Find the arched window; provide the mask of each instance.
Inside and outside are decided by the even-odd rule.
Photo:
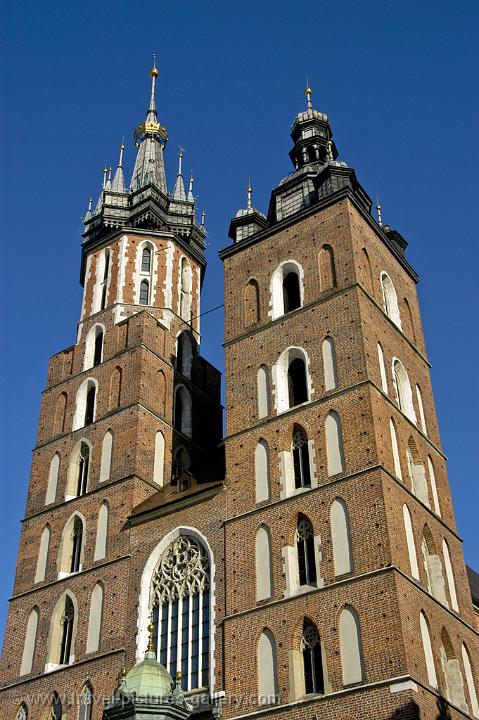
[[[346,686],[361,682],[364,680],[364,674],[362,650],[361,636],[359,619],[355,609],[351,606],[346,606],[342,611],[340,617],[340,641],[342,665],[343,685]]]
[[[178,386],[175,395],[174,420],[174,425],[175,429],[181,432],[186,436],[191,438],[192,434],[191,397],[184,386]]]
[[[259,503],[270,499],[271,494],[270,481],[269,452],[269,448],[267,442],[261,438],[256,447],[255,454],[255,478],[256,502]]]
[[[306,369],[306,365],[304,359],[300,357],[296,357],[289,363],[288,370],[288,391],[289,407],[291,408],[308,401],[308,395]]]
[[[395,424],[392,418],[390,418],[390,431],[392,451],[393,456],[394,468],[394,472],[397,478],[402,481],[402,473],[400,459],[397,437],[395,426]]]
[[[61,700],[57,692],[54,692],[49,719],[50,720],[62,720],[63,714],[63,709]]]
[[[441,662],[446,688],[446,698],[453,704],[457,706],[466,713],[468,713],[468,708],[465,700],[464,691],[464,684],[459,662],[456,656],[449,636],[444,628],[441,634],[441,646],[440,650]]]
[[[74,661],[74,653],[77,625],[77,605],[76,600],[69,590],[59,598],[52,615],[47,646],[47,661],[44,672],[48,672],[56,668],[60,665],[67,665]]]
[[[412,397],[412,393],[408,375],[401,361],[396,358],[393,358],[392,366],[393,374],[393,381],[396,393],[397,404],[400,409],[412,422],[417,423]]]
[[[282,288],[283,290],[283,305],[285,314],[294,310],[301,306],[300,290],[300,286],[298,274],[294,271],[291,271],[284,275]]]
[[[424,434],[427,435],[427,429],[426,425],[422,395],[419,385],[416,385],[416,394],[418,405],[419,413],[421,428]]]
[[[92,716],[93,704],[93,696],[94,698],[93,689],[91,685],[88,681],[83,688],[80,695],[80,707],[79,711],[78,720],[91,720]]]
[[[294,484],[296,489],[303,488],[307,488],[311,487],[311,479],[310,460],[308,439],[304,430],[300,426],[295,426],[292,441],[293,468],[294,472]]]
[[[192,363],[192,346],[190,338],[186,332],[182,332],[178,337],[177,342],[176,369],[178,372],[191,379]]]
[[[315,693],[324,694],[325,686],[323,664],[323,659],[320,636],[316,627],[311,621],[305,619],[303,627],[303,633],[301,643],[301,649],[303,660],[304,682],[305,694]]]
[[[445,585],[441,560],[437,552],[433,537],[428,525],[424,525],[423,537],[421,546],[428,588],[428,592],[440,602],[447,606],[447,601],[445,591]]]
[[[45,500],[45,505],[55,502],[59,471],[60,459],[60,455],[57,451],[54,455],[50,463],[48,482],[46,495]]]
[[[65,497],[66,500],[85,494],[88,489],[88,484],[90,461],[90,448],[88,444],[85,440],[81,440],[75,447],[71,453],[68,474]]]
[[[28,709],[25,703],[22,702],[22,703],[19,708],[15,717],[15,720],[28,720]]]
[[[299,580],[299,586],[316,586],[317,577],[313,529],[310,523],[306,517],[299,515],[295,538],[295,542],[297,551]]]
[[[164,437],[161,431],[157,431],[155,435],[154,461],[153,470],[153,481],[163,487],[164,479],[164,462],[165,442]]]
[[[58,570],[59,578],[64,577],[72,573],[80,572],[82,568],[84,549],[85,529],[84,520],[77,511],[69,519],[65,525],[62,535],[61,545],[58,556]]]
[[[101,463],[100,470],[100,476],[99,481],[104,482],[110,479],[111,467],[112,452],[113,440],[113,432],[109,429],[105,434],[102,441]]]
[[[337,375],[336,354],[335,343],[332,337],[327,336],[322,343],[322,352],[324,376],[324,385],[326,391],[336,388],[338,384]]]
[[[142,251],[141,262],[141,271],[150,274],[151,272],[151,249],[148,247],[144,247]]]
[[[103,586],[101,582],[98,582],[95,586],[91,595],[90,608],[88,631],[86,649],[86,655],[98,651],[100,646],[100,642],[103,607]]]
[[[180,267],[180,317],[190,323],[191,317],[192,283],[192,270],[190,265],[186,258],[187,257],[182,257]]]
[[[42,582],[45,579],[48,557],[50,538],[51,533],[50,526],[47,524],[44,529],[41,536],[39,549],[34,583]]]
[[[320,288],[321,292],[323,292],[335,288],[337,284],[336,277],[336,273],[333,249],[330,245],[324,245],[321,249],[319,255]]]
[[[462,643],[461,651],[469,697],[473,716],[479,719],[479,706],[474,682],[474,678],[469,653],[466,645]]]
[[[378,341],[377,346],[378,360],[380,371],[381,383],[382,389],[384,393],[388,394],[388,389],[386,372],[385,368],[384,355],[382,347]]]
[[[75,413],[73,421],[73,425],[72,429],[75,430],[88,425],[95,421],[96,411],[96,396],[98,385],[97,381],[92,378],[87,378],[80,386],[77,392]]]
[[[335,411],[331,411],[327,416],[325,422],[326,449],[328,472],[329,477],[333,476],[344,471],[345,467],[344,458],[341,426],[340,419],[338,415]]]
[[[105,558],[107,546],[108,524],[108,505],[105,500],[100,507],[98,518],[97,531],[94,556],[94,561],[96,561]]]
[[[433,655],[428,624],[424,614],[421,610],[420,615],[420,628],[424,654],[429,686],[430,685],[436,689],[438,686],[437,679]]]
[[[149,282],[146,280],[142,280],[140,284],[139,300],[139,304],[145,306],[149,305]]]
[[[23,652],[20,671],[20,677],[31,673],[32,671],[34,657],[39,616],[39,609],[35,606],[30,614],[28,619]]]
[[[103,359],[103,346],[105,327],[100,324],[96,324],[91,327],[86,337],[85,344],[85,348],[83,370],[86,370],[101,363]]]
[[[450,556],[449,548],[447,543],[445,539],[443,539],[442,544],[444,562],[446,573],[447,582],[448,586],[452,609],[459,613],[456,590],[453,571]]]
[[[275,704],[278,700],[277,680],[276,657],[276,650],[274,637],[272,633],[269,629],[265,629],[261,634],[258,645],[257,659],[258,675],[258,685],[259,705]]]
[[[424,467],[421,462],[421,460],[415,442],[411,435],[408,442],[408,446],[406,450],[406,455],[409,473],[411,480],[412,491],[418,498],[422,502],[429,507],[429,500],[427,482]]]
[[[381,272],[381,285],[383,294],[384,306],[385,311],[389,318],[401,329],[401,322],[396,292],[393,284],[389,276],[386,272]]]
[[[258,413],[258,418],[260,419],[268,416],[270,412],[269,401],[269,393],[268,370],[267,365],[261,365],[258,370],[257,379],[257,391]]]
[[[67,395],[64,391],[58,396],[55,407],[54,432],[55,435],[63,433],[65,430],[66,410],[67,404]]]
[[[103,277],[101,285],[101,300],[100,309],[102,310],[106,307],[107,297],[107,291],[109,275],[110,265],[110,258],[111,252],[108,248],[103,251]]]
[[[244,292],[244,323],[246,327],[259,323],[259,287],[257,281],[251,278],[245,287]]]
[[[113,410],[119,407],[121,403],[122,375],[122,369],[117,365],[113,370],[111,374],[110,380],[109,399],[109,409]]]
[[[166,548],[161,557],[158,568],[154,574],[151,587],[151,599],[153,610],[154,644],[159,662],[167,669],[171,676],[175,677],[178,671],[182,672],[182,687],[185,691],[208,686],[209,663],[210,611],[210,564],[208,555],[202,544],[194,537],[187,535],[180,535]]]
[[[256,539],[256,601],[264,600],[272,596],[272,591],[271,538],[269,530],[266,525],[261,525],[257,532]]]
[[[331,532],[334,562],[335,576],[339,576],[353,571],[352,545],[348,514],[346,505],[342,499],[336,498],[331,506],[330,512]]]
[[[159,406],[159,410],[160,414],[165,415],[165,410],[166,388],[166,382],[164,373],[161,369],[157,373],[157,386]]]
[[[433,497],[434,509],[437,515],[441,518],[441,514],[436,482],[433,464],[429,455],[428,457],[428,471],[431,488]]]
[[[406,504],[403,504],[403,519],[406,537],[410,568],[411,574],[415,579],[419,580],[419,573],[416,550],[410,512]]]
[[[302,299],[303,291],[302,282],[303,270],[294,260],[289,260],[281,263],[274,272],[271,278],[271,311],[273,320],[302,306]]]
[[[187,451],[184,447],[179,447],[176,452],[174,457],[171,484],[178,487],[179,491],[187,490],[191,485],[191,472],[190,474],[191,461]]]

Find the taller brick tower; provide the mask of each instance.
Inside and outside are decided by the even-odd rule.
[[[396,231],[371,218],[371,201],[352,170],[339,160],[327,115],[313,109],[309,87],[306,111],[298,114],[291,128],[293,172],[273,190],[267,217],[252,206],[249,186],[247,208],[238,212],[230,227],[231,245],[221,252],[225,268],[225,291],[227,516],[225,523],[226,572],[225,695],[237,699],[238,707],[228,707],[228,715],[334,719],[451,718],[479,716],[475,684],[479,667],[479,642],[439,436],[416,289],[417,275],[405,257],[406,240]]]
[[[102,720],[104,702],[118,686],[119,676],[145,655],[151,615],[155,626],[155,649],[173,676],[181,671],[184,690],[210,686],[209,636],[197,638],[198,616],[209,622],[208,592],[212,581],[211,562],[200,537],[208,524],[210,543],[222,516],[218,510],[187,510],[223,488],[224,468],[218,446],[222,433],[219,372],[200,356],[200,291],[205,268],[205,228],[196,221],[192,182],[185,192],[180,156],[178,175],[172,193],[167,190],[163,154],[167,139],[166,128],[159,123],[155,106],[155,84],[158,72],[155,66],[151,70],[151,97],[146,119],[135,131],[137,155],[130,187],[126,188],[123,170],[123,145],[114,178],[106,169],[96,210],[90,208],[85,219],[81,272],[83,300],[75,345],[53,356],[49,362],[47,386],[43,395],[15,581],[4,645],[0,715],[2,719],[39,720]],[[185,557],[195,565],[197,584],[190,582],[190,620],[158,617],[161,610],[174,605],[176,586],[169,588],[169,606],[151,582],[151,575],[176,565],[177,571]],[[141,580],[146,562],[156,547],[156,556],[147,580]],[[179,527],[172,508],[182,507],[182,522],[195,531]],[[171,650],[175,631],[181,642],[176,655]],[[188,601],[181,596],[181,606],[188,619]]]

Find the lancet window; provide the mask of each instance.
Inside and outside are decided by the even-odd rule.
[[[173,541],[163,553],[158,568],[153,577],[151,589],[151,602],[153,610],[154,645],[158,660],[174,678],[177,672],[182,672],[182,686],[185,691],[208,686],[209,663],[210,607],[210,564],[208,554],[200,542],[191,536],[181,535]]]

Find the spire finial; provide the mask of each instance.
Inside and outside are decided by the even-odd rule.
[[[124,136],[120,147],[120,154],[119,158],[118,167],[122,167],[123,161],[123,153],[125,148],[124,143]]]
[[[204,226],[205,222],[205,212],[203,209],[201,216],[201,226]]]
[[[149,73],[152,79],[151,92],[149,111],[156,113],[155,100],[155,87],[156,79],[159,74],[159,72],[156,66],[156,56],[157,55],[153,54],[153,65]]]
[[[305,94],[307,98],[307,106],[308,110],[313,108],[312,107],[312,90],[309,84],[308,77],[306,80],[306,87],[304,91]]]
[[[246,190],[247,194],[247,208],[250,209],[252,208],[251,198],[252,192],[251,181],[249,177],[248,182],[248,186]]]
[[[103,189],[105,188],[107,180],[107,175],[108,169],[106,163],[106,161],[104,166],[103,173]]]
[[[187,199],[190,201],[194,201],[193,191],[193,187],[194,177],[192,169],[190,172],[189,184],[188,193]]]
[[[378,222],[381,228],[383,226],[382,219],[382,215],[381,213],[382,207],[381,207],[379,195],[377,195],[377,203],[376,208],[378,216]]]
[[[182,175],[182,160],[184,153],[184,148],[180,146],[179,147],[179,160],[178,171],[178,175]]]
[[[150,616],[150,622],[148,626],[148,630],[149,636],[148,642],[147,653],[154,653],[154,646],[153,635],[154,631],[153,612],[152,612]]]
[[[91,212],[92,208],[92,198],[90,195],[88,207],[88,212]]]

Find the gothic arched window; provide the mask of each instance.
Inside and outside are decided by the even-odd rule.
[[[69,663],[72,646],[74,618],[74,606],[71,597],[67,594],[65,601],[65,606],[62,621],[62,632],[60,648],[59,665],[65,665]]]
[[[311,487],[311,481],[310,464],[308,440],[305,431],[300,427],[296,427],[293,434],[292,445],[293,464],[295,489],[302,488]]]
[[[80,708],[78,718],[78,720],[91,720],[92,716],[93,700],[93,689],[90,683],[88,681],[84,687],[81,693],[80,698]]]
[[[144,305],[148,305],[149,303],[149,284],[147,280],[142,280],[140,286],[139,300],[139,304]]]
[[[151,588],[151,601],[153,609],[154,645],[158,660],[174,678],[177,672],[182,672],[182,687],[185,691],[208,686],[209,664],[210,608],[210,564],[207,552],[201,543],[190,535],[180,535],[165,550],[153,578]]]
[[[315,586],[317,577],[316,571],[315,556],[313,528],[306,517],[300,515],[298,522],[296,533],[296,544],[298,564],[299,582],[300,586],[308,585],[309,586]]]
[[[62,720],[63,714],[63,709],[61,699],[56,691],[53,696],[51,708],[49,718],[49,720]]]
[[[299,277],[297,271],[290,271],[283,277],[283,305],[285,314],[294,310],[301,306],[300,286]]]
[[[142,252],[141,267],[141,272],[151,273],[151,249],[148,247],[144,247]]]
[[[290,362],[287,375],[288,377],[288,387],[289,407],[291,408],[308,401],[308,395],[306,369],[306,365],[304,359],[300,357],[296,357]]]
[[[401,321],[396,291],[392,282],[388,274],[384,270],[381,274],[381,285],[383,294],[384,306],[385,311],[389,318],[401,329]]]
[[[82,443],[80,447],[78,466],[76,497],[85,494],[87,490],[87,485],[89,466],[89,447],[86,443]]]
[[[28,709],[24,702],[22,703],[18,710],[16,715],[15,720],[28,720]]]
[[[317,628],[309,620],[305,620],[303,627],[303,635],[301,641],[301,649],[303,660],[304,680],[305,694],[317,693],[324,694],[324,678],[322,654],[320,637]]]
[[[81,566],[81,560],[83,536],[83,524],[81,519],[77,514],[74,519],[73,528],[72,547],[71,566],[70,571],[71,573],[78,572]]]

